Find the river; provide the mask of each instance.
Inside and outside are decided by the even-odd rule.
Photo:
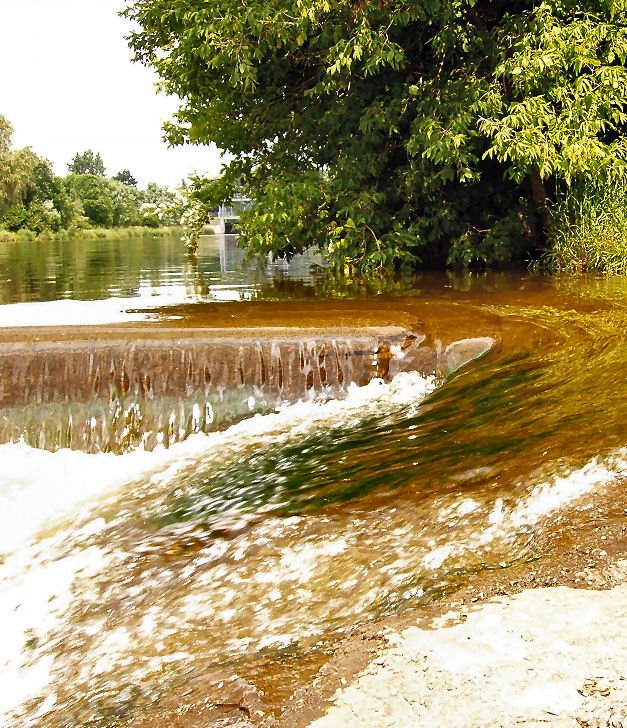
[[[315,257],[268,265],[246,265],[232,238],[203,238],[196,264],[186,261],[179,240],[10,244],[0,248],[0,498],[4,522],[0,535],[0,663],[3,675],[0,725],[67,726],[164,725],[162,716],[188,702],[228,703],[228,685],[249,685],[265,693],[264,711],[272,711],[323,664],[339,640],[357,626],[437,599],[487,569],[503,569],[540,555],[537,544],[546,526],[588,519],[596,498],[624,500],[627,480],[626,279],[552,278],[519,273],[427,274],[365,284],[326,276]],[[624,519],[624,512],[608,507],[608,518]]]

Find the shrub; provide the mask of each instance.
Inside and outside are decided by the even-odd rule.
[[[38,235],[34,231],[27,229],[19,229],[15,234],[15,240],[20,241],[31,241],[36,239]]]

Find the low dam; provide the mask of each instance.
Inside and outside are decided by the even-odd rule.
[[[363,386],[376,377],[388,381],[403,370],[441,378],[488,351],[493,342],[488,337],[457,341],[444,348],[440,340],[428,346],[425,335],[392,327],[350,330],[266,329],[160,329],[158,337],[144,329],[106,329],[90,337],[61,330],[56,341],[48,334],[0,344],[0,443],[22,440],[31,445],[53,450],[65,447],[93,452],[120,452],[140,445],[151,451],[159,442],[167,446],[196,432],[207,432],[229,425],[252,413],[268,411],[280,404],[317,396],[342,397],[350,385]]]

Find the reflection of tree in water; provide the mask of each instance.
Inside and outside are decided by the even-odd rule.
[[[259,299],[296,297],[309,298],[349,298],[362,299],[380,295],[393,296],[416,296],[427,294],[432,297],[449,298],[452,292],[474,294],[510,293],[513,288],[526,289],[530,287],[545,291],[550,299],[552,291],[569,294],[577,298],[583,295],[607,298],[614,293],[615,298],[623,297],[627,286],[623,278],[618,281],[591,279],[587,281],[580,279],[573,284],[566,279],[516,273],[509,271],[461,271],[410,273],[399,271],[387,271],[365,274],[354,275],[312,264],[307,275],[299,278],[279,271],[274,272],[272,280],[259,287],[255,297]]]
[[[179,238],[142,239],[123,240],[76,240],[32,242],[25,244],[8,244],[0,249],[0,303],[55,300],[67,298],[83,300],[94,300],[117,296],[136,296],[142,287],[153,287],[171,284],[173,273],[180,278],[183,265],[184,251]]]
[[[366,298],[381,294],[392,295],[400,295],[411,291],[415,293],[420,276],[415,275],[404,275],[394,271],[383,274],[352,276],[315,264],[309,267],[308,276],[301,278],[292,277],[280,271],[275,272],[271,280],[257,290],[255,298],[261,300],[271,298]]]
[[[182,287],[186,295],[194,299],[212,299],[216,297],[215,287],[226,288],[233,286],[232,295],[250,300],[341,298],[361,299],[378,295],[399,296],[417,296],[428,292],[437,297],[449,297],[451,291],[473,294],[506,292],[512,288],[512,274],[507,272],[475,272],[406,274],[396,271],[357,276],[325,268],[319,255],[308,254],[295,257],[289,262],[281,260],[270,261],[264,257],[248,257],[234,236],[212,236],[201,239],[197,257],[187,257],[182,241],[176,238],[83,241],[77,240],[34,242],[0,246],[0,303],[69,299],[94,300],[116,296],[133,297],[150,291],[158,295],[163,288]],[[620,298],[624,289],[611,279],[606,282],[579,280],[574,284],[559,278],[551,279],[518,274],[516,286],[522,288],[531,285],[548,292],[552,290],[577,299],[584,294],[607,298],[615,288],[614,298]]]

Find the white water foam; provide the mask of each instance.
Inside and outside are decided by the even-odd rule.
[[[424,557],[423,564],[427,569],[440,569],[447,560],[470,550],[489,549],[491,544],[496,541],[508,542],[524,531],[528,531],[546,518],[584,496],[627,476],[627,448],[620,448],[601,461],[594,457],[583,467],[539,484],[512,507],[508,507],[502,498],[496,498],[487,516],[487,525],[461,541],[452,540],[436,547]],[[469,498],[440,510],[439,522],[448,522],[453,515],[461,517],[476,513],[480,507],[478,501]]]
[[[318,400],[303,401],[283,407],[275,413],[254,416],[236,424],[222,432],[195,435],[166,449],[160,446],[150,453],[140,449],[120,456],[106,453],[90,454],[64,449],[53,453],[32,448],[23,443],[0,445],[0,504],[6,524],[0,533],[0,553],[9,551],[35,535],[45,524],[67,515],[81,503],[98,500],[112,494],[123,485],[141,477],[151,476],[157,480],[168,479],[203,455],[223,457],[225,453],[236,454],[252,444],[262,447],[264,443],[308,434],[325,425],[344,426],[356,425],[375,414],[399,408],[411,408],[419,404],[436,386],[434,379],[422,377],[416,373],[400,373],[388,384],[377,378],[361,388],[351,384],[345,399],[322,402]]]
[[[234,425],[224,432],[195,435],[169,449],[159,448],[151,452],[139,450],[120,456],[102,453],[94,455],[67,450],[52,453],[31,448],[23,443],[0,445],[0,504],[4,517],[4,526],[0,534],[0,552],[7,554],[0,566],[0,668],[4,676],[0,713],[0,726],[8,723],[10,714],[27,700],[44,694],[52,678],[53,661],[50,655],[29,655],[29,642],[46,639],[54,629],[62,624],[77,580],[84,585],[92,577],[112,564],[119,555],[113,550],[104,553],[98,548],[90,547],[63,557],[63,532],[37,541],[37,534],[48,524],[77,512],[79,508],[92,508],[95,517],[85,526],[85,536],[98,531],[106,525],[98,515],[98,503],[115,496],[120,488],[136,479],[169,480],[182,468],[202,458],[236,454],[253,444],[257,447],[290,437],[305,436],[325,426],[357,425],[377,414],[400,408],[410,415],[436,385],[432,378],[426,379],[415,373],[401,373],[390,383],[374,380],[364,387],[350,386],[345,400],[306,401],[287,406],[272,414],[258,415]],[[49,690],[42,711],[53,708],[56,697]],[[119,652],[108,647],[103,652]]]
[[[0,672],[3,676],[0,694],[0,726],[10,726],[10,714],[27,700],[41,695],[52,681],[53,655],[47,654],[31,656],[39,640],[45,641],[53,630],[62,623],[74,596],[71,589],[78,579],[85,583],[112,562],[112,557],[92,547],[52,561],[39,560],[41,552],[56,550],[61,544],[41,544],[41,551],[32,547],[8,557],[0,567]],[[54,693],[48,692],[48,710],[54,705]]]
[[[401,374],[388,384],[376,380],[364,388],[351,387],[345,400],[299,402],[270,415],[258,415],[218,433],[194,436],[168,450],[162,448],[150,453],[137,451],[121,456],[63,451],[52,454],[20,445],[0,446],[0,504],[8,506],[8,535],[3,534],[5,549],[22,548],[0,563],[0,606],[0,665],[7,688],[0,703],[0,723],[29,698],[46,695],[41,715],[55,706],[54,661],[45,651],[31,655],[24,646],[32,637],[33,625],[37,625],[41,643],[58,626],[64,626],[73,589],[84,592],[92,576],[114,567],[125,555],[88,546],[61,558],[63,533],[37,542],[37,533],[47,522],[73,514],[89,500],[93,519],[86,524],[85,533],[96,533],[107,524],[98,516],[98,504],[118,496],[118,491],[135,479],[170,482],[180,469],[196,463],[245,457],[249,447],[261,449],[291,438],[297,439],[329,427],[361,425],[375,416],[395,411],[411,415],[436,384],[415,374]],[[435,571],[456,555],[487,548],[497,540],[511,538],[521,529],[528,529],[564,505],[627,474],[627,451],[623,449],[602,461],[593,460],[580,469],[537,485],[525,496],[511,505],[500,499],[481,503],[469,498],[442,509],[442,518],[469,519],[481,527],[464,539],[443,541],[415,554],[407,568],[420,573],[420,558],[426,569]],[[165,625],[173,631],[188,620],[192,623],[202,618],[223,620],[225,633],[233,616],[231,592],[247,588],[236,572],[227,581],[226,565],[220,563],[195,579],[189,574],[189,589],[180,606],[182,612],[147,612],[138,633],[132,635],[122,626],[108,632],[96,623],[91,627],[99,638],[84,665],[84,679],[88,683],[92,668],[105,673],[114,665],[128,665],[128,678],[139,681],[144,673],[160,669],[161,662],[190,659],[189,654],[167,652],[144,665],[132,661],[138,642],[160,638]],[[330,568],[357,546],[346,536],[321,531],[321,540],[302,541],[303,522],[293,519],[301,540],[279,551],[277,566],[259,570],[256,579],[267,587],[268,601],[259,603],[259,628],[254,639],[247,636],[226,647],[233,652],[290,644],[306,633],[313,635],[323,628],[315,619],[292,625],[290,614],[279,623],[271,611],[271,601],[285,599],[280,587],[288,581],[307,607],[314,602],[316,573]],[[402,532],[397,540],[399,562],[383,567],[385,582],[352,597],[354,615],[369,611],[393,580],[401,586],[410,575],[398,572],[411,554],[402,552]],[[232,543],[245,556],[246,539]],[[210,548],[226,548],[224,542],[216,541]],[[281,528],[289,528],[291,519],[283,519]],[[222,598],[215,594],[220,586]]]

